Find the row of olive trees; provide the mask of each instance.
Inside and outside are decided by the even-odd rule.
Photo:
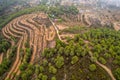
[[[0,55],[2,53],[6,53],[6,52],[10,47],[10,43],[5,39],[4,38],[1,34],[0,36]]]
[[[18,47],[12,47],[11,52],[10,50],[9,57],[8,58],[4,58],[2,63],[0,65],[0,77],[4,75],[9,69],[11,67],[12,63],[14,60],[16,52],[16,48]]]
[[[18,80],[30,80],[32,74],[33,76],[35,69],[35,67],[33,65],[29,64],[31,58],[32,52],[32,51],[29,47],[28,49],[29,45],[28,46],[26,42],[26,48],[25,53],[22,64],[21,64],[19,68],[21,72],[22,73],[18,76],[17,77]]]

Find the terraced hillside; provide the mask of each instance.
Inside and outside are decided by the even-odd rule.
[[[13,62],[12,62],[11,66],[8,71],[7,73],[6,71],[5,77],[6,75],[5,80],[9,79],[13,80],[15,76],[15,75],[19,75],[20,74],[20,70],[19,68],[22,63],[26,60],[26,54],[27,54],[26,52],[27,48],[30,48],[30,52],[31,54],[29,63],[34,64],[41,55],[41,53],[47,46],[48,48],[48,42],[52,42],[54,39],[56,35],[55,29],[54,28],[49,20],[49,18],[43,13],[31,13],[33,14],[29,14],[21,16],[13,20],[2,29],[2,32],[6,39],[7,39],[11,42],[12,46],[17,46],[16,52],[17,53],[13,55],[16,55]],[[6,55],[8,58],[10,55],[10,53],[9,53],[11,49],[9,49],[8,53]],[[2,53],[0,56],[0,63],[2,59]],[[47,25],[48,24],[50,25]]]

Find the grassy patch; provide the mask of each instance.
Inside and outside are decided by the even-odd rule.
[[[81,33],[84,31],[88,30],[88,28],[80,26],[76,26],[68,28],[67,28],[61,31],[64,32],[76,34]]]

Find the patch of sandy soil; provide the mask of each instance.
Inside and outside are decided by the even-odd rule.
[[[63,39],[65,39],[67,37],[74,38],[74,34],[65,33],[67,34],[62,34],[59,36]]]
[[[58,24],[60,25],[56,25],[59,30],[63,30],[70,27],[63,25]]]
[[[120,30],[120,23],[114,23],[114,28],[117,32],[118,31]]]
[[[48,47],[50,48],[54,48],[56,44],[56,42],[55,41],[51,41],[50,43],[49,41]]]

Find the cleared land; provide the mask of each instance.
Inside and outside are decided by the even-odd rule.
[[[22,62],[23,61],[26,54],[24,51],[23,56],[22,58],[21,54],[21,50],[25,51],[26,47],[25,44],[27,43],[31,46],[29,46],[32,51],[32,55],[30,59],[30,63],[33,64],[34,64],[36,58],[40,57],[40,53],[47,47],[47,42],[50,41],[54,40],[56,33],[54,27],[52,25],[47,27],[46,26],[47,23],[45,24],[46,21],[43,20],[47,18],[47,16],[43,13],[32,13],[34,14],[29,14],[21,16],[13,20],[2,29],[2,32],[6,39],[9,39],[10,41],[13,45],[17,45],[17,50],[15,59],[12,66],[11,67],[8,73],[7,72],[7,77],[5,78],[6,80],[9,79],[14,79],[15,75],[12,74],[14,74],[19,75],[20,73],[19,67]],[[40,19],[39,22],[36,22],[35,18]],[[2,61],[2,55],[1,53],[0,61]],[[40,21],[43,24],[39,24]],[[48,22],[50,22],[49,20],[48,18]],[[14,40],[12,39],[13,37],[14,39]]]

